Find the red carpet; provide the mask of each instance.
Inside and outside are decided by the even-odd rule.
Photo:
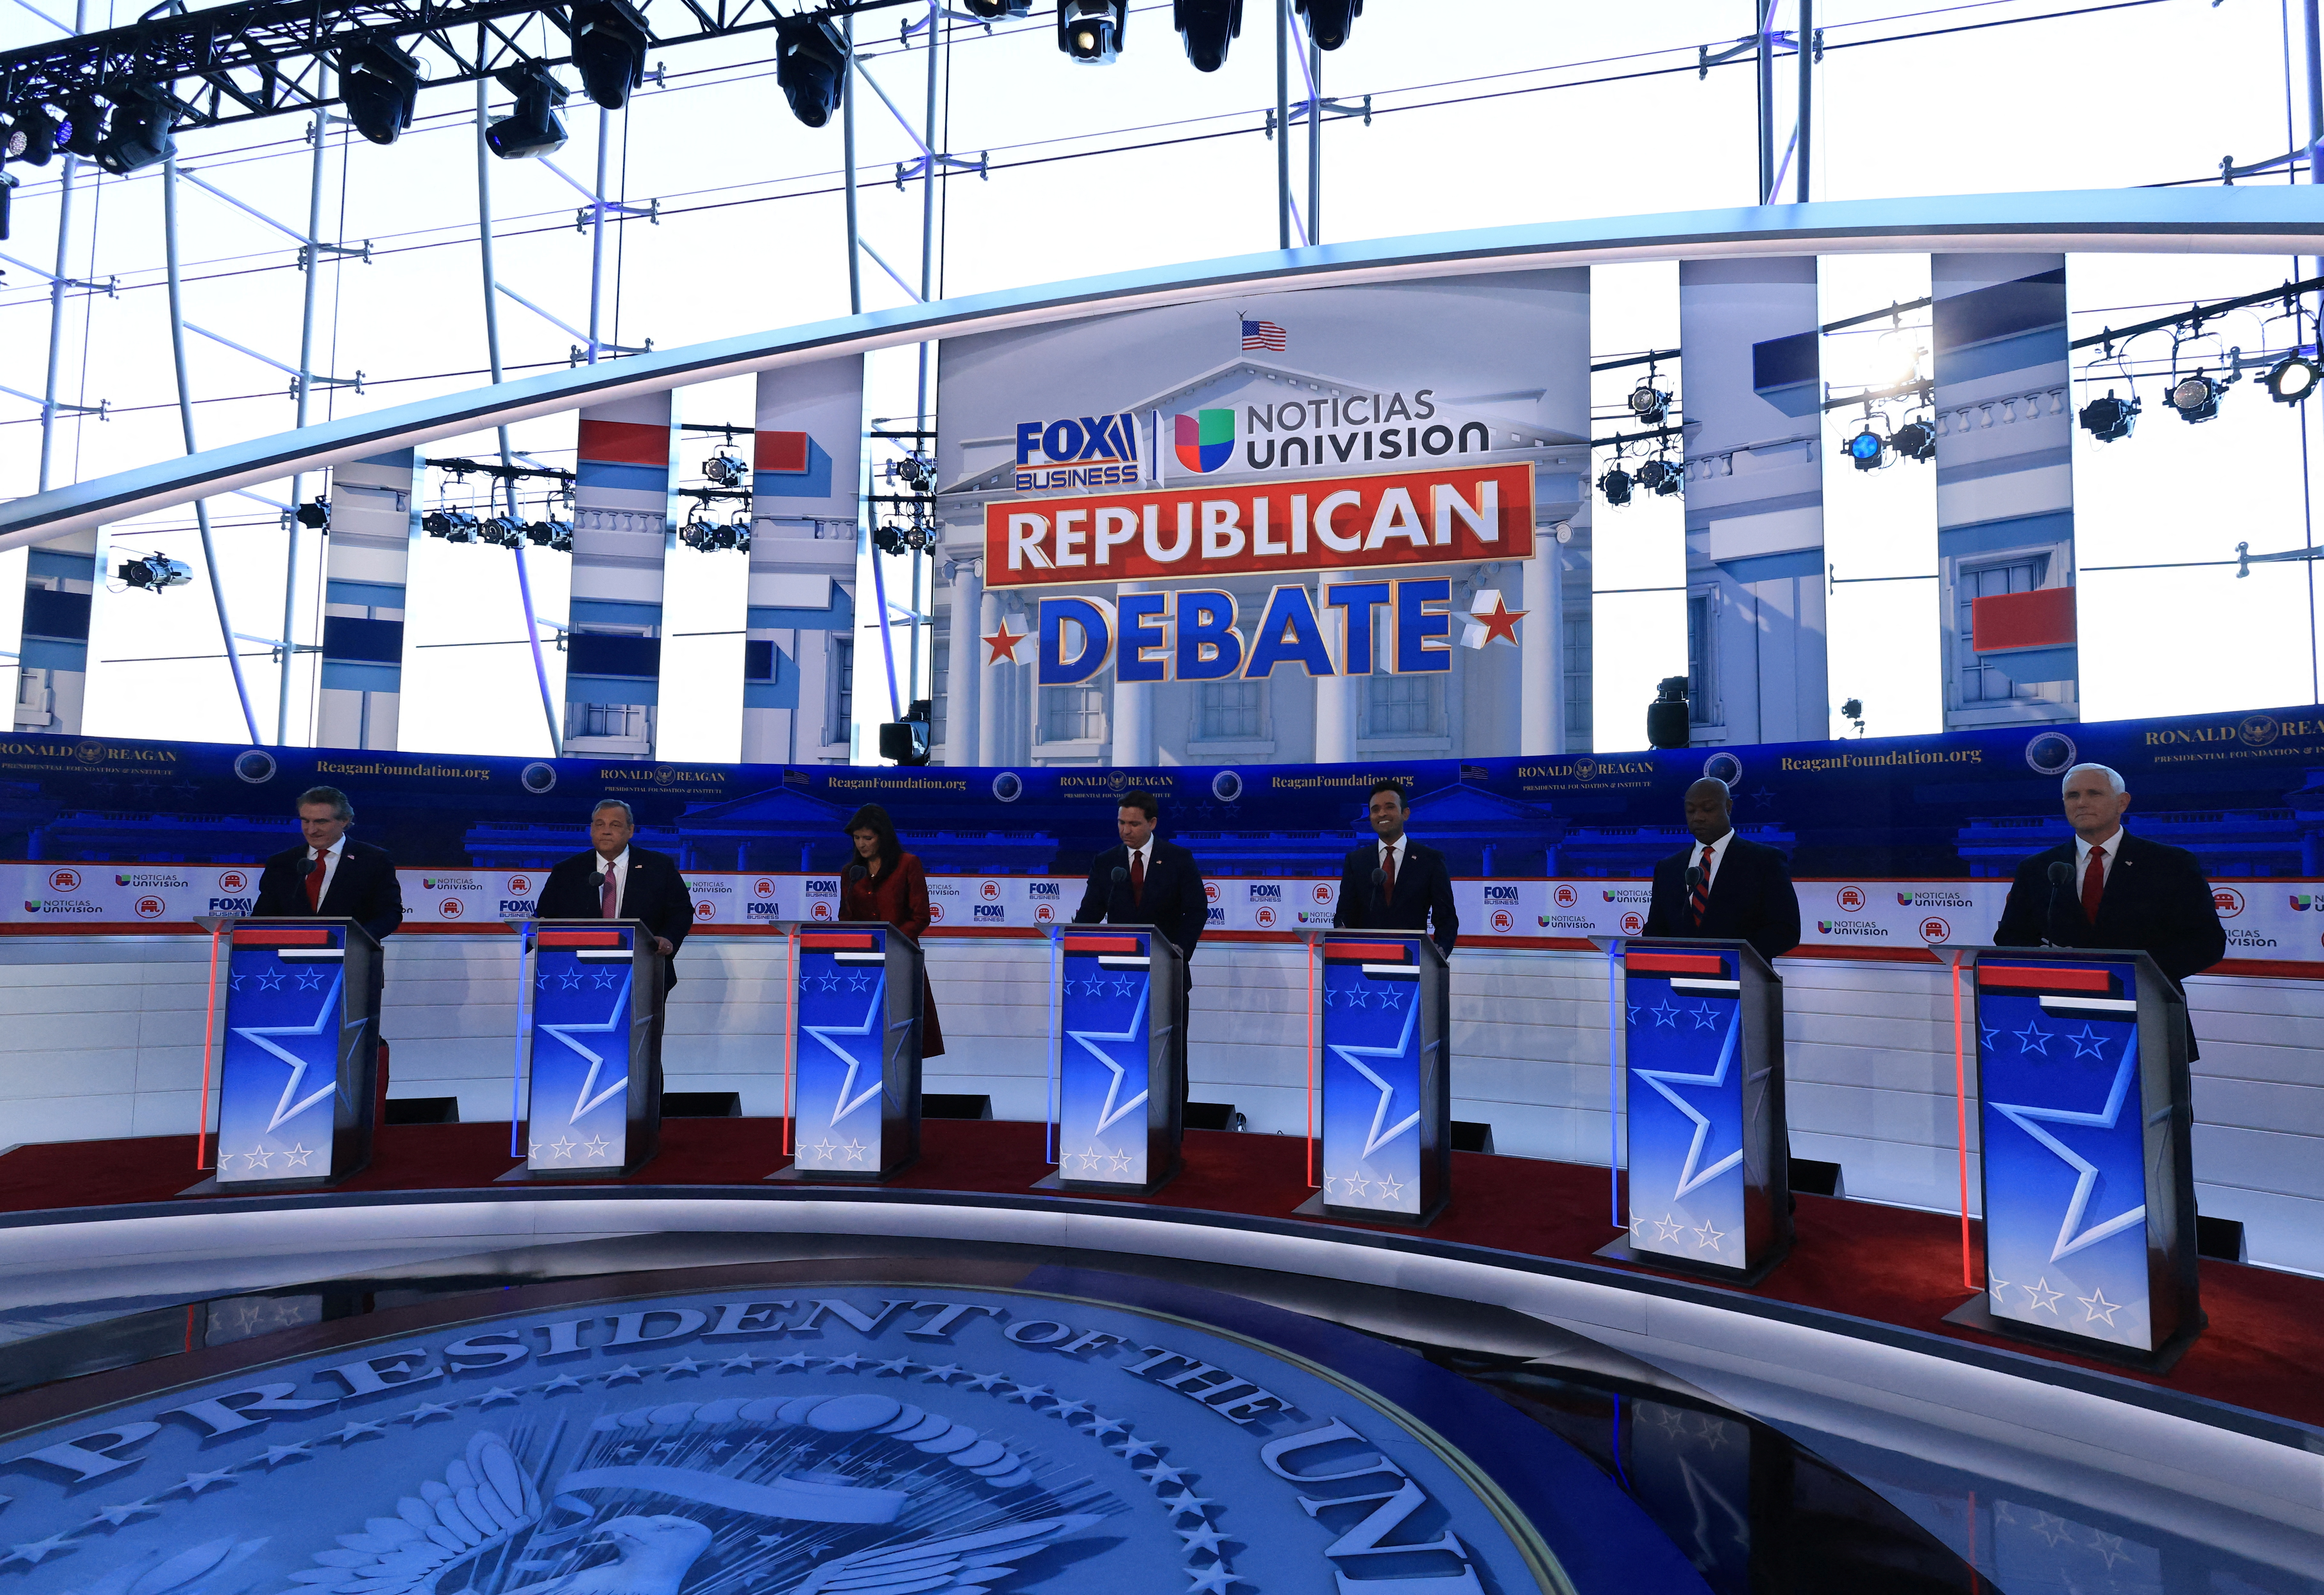
[[[1957,1217],[1804,1195],[1796,1212],[1797,1244],[1790,1258],[1749,1295],[2024,1352],[2031,1349],[1941,1322],[1964,1299]],[[2170,1374],[2145,1382],[2313,1424],[2324,1424],[2324,1383],[2312,1374],[2317,1324],[2324,1322],[2324,1280],[2205,1259],[2201,1290],[2210,1325]],[[1456,1153],[1453,1201],[1424,1238],[1611,1268],[1591,1254],[1611,1238],[1604,1169],[1506,1157]],[[25,1146],[0,1157],[0,1212],[165,1201],[198,1179],[191,1136]],[[1286,1219],[1306,1196],[1304,1141],[1283,1137],[1190,1130],[1185,1139],[1185,1171],[1157,1196],[1127,1200],[1147,1205]],[[926,1120],[923,1157],[887,1188],[1023,1195],[1042,1174],[1043,1127],[1036,1122]],[[504,1123],[383,1129],[374,1164],[339,1191],[452,1190],[486,1186],[513,1165]],[[660,1153],[628,1183],[644,1185],[739,1185],[763,1192],[762,1176],[782,1164],[778,1120],[677,1120],[664,1125]],[[2051,1360],[2120,1374],[2112,1365],[2033,1350]]]

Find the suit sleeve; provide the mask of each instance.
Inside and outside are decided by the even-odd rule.
[[[1191,960],[1208,920],[1208,899],[1199,867],[1190,851],[1183,851],[1185,879],[1179,889],[1176,914],[1182,935],[1177,948],[1184,958]]]
[[[901,927],[917,941],[924,936],[932,921],[925,868],[916,857],[907,857],[903,862],[900,879],[908,916]]]
[[[694,923],[694,907],[689,890],[675,861],[665,861],[660,867],[667,884],[668,904],[660,923],[654,927],[657,934],[669,940],[673,945],[673,954],[683,944]]]
[[[1447,862],[1440,853],[1434,859],[1431,886],[1430,914],[1434,937],[1441,950],[1449,957],[1453,951],[1458,931],[1458,917]]]
[[[1099,862],[1093,864],[1086,885],[1084,898],[1072,920],[1076,924],[1103,923],[1111,894],[1111,880],[1102,878],[1103,865],[1102,853]]]
[[[2000,946],[2039,946],[2043,940],[2043,929],[2048,908],[2048,884],[2038,870],[2039,857],[2021,863],[2015,876],[1992,943]]]
[[[263,870],[253,909],[255,915],[267,916],[305,912],[303,899],[294,905],[289,894],[297,877],[279,862],[269,861]]]
[[[361,901],[354,906],[353,916],[375,940],[383,941],[400,927],[404,912],[398,876],[392,859],[382,852],[371,857],[375,874]]]
[[[1359,890],[1354,864],[1351,862],[1343,862],[1342,874],[1335,900],[1333,924],[1335,928],[1362,928],[1354,918],[1354,906],[1359,900],[1357,894]]]
[[[1801,940],[1801,917],[1796,890],[1789,875],[1787,862],[1780,853],[1771,853],[1768,866],[1770,877],[1766,886],[1762,932],[1754,940],[1754,946],[1769,963],[1797,947]]]
[[[1648,913],[1640,934],[1646,936],[1666,936],[1678,935],[1675,919],[1676,908],[1674,892],[1666,891],[1665,880],[1667,871],[1658,862],[1653,873]]]
[[[2190,860],[2172,872],[2161,909],[2165,936],[2152,953],[2158,966],[2175,982],[2218,963],[2226,950],[2226,935],[2218,917],[2215,899],[2198,862]]]

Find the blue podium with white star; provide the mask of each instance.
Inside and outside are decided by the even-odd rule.
[[[520,1046],[528,1083],[525,1163],[516,1174],[527,1179],[588,1178],[632,1172],[652,1157],[658,1144],[659,1115],[649,1088],[653,1025],[662,997],[663,966],[651,929],[634,920],[577,919],[530,921],[528,1007],[521,1010]]]
[[[1296,1211],[1339,1218],[1426,1225],[1449,1201],[1451,1164],[1448,964],[1441,950],[1426,933],[1334,931],[1320,938],[1321,1152],[1323,1191]]]
[[[1957,1322],[2146,1367],[2167,1367],[2200,1330],[2190,1138],[2191,1115],[2184,998],[2143,952],[1987,948],[1973,954],[1978,1037],[1976,1084],[1981,1153],[1985,1289],[1952,1315]]]
[[[353,919],[243,918],[233,923],[221,988],[216,1187],[229,1189],[286,1188],[325,1185],[367,1165],[372,1152],[378,1045],[376,1001],[379,944]]]
[[[1782,1059],[1782,982],[1748,942],[1708,939],[1628,939],[1618,951],[1624,986],[1623,1057],[1628,1083],[1628,1206],[1627,1233],[1600,1253],[1739,1282],[1756,1281],[1783,1259],[1793,1240]]]
[[[795,1161],[771,1178],[807,1181],[879,1181],[901,1170],[918,1157],[921,1126],[923,954],[916,940],[895,925],[864,923],[832,929],[800,929],[795,936],[795,989],[788,1047],[795,1061]]]
[[[1181,1064],[1176,1040],[1184,1018],[1183,956],[1166,935],[1153,927],[1114,925],[1058,931],[1056,1173],[1037,1183],[1037,1188],[1117,1194],[1149,1194],[1176,1175],[1183,1130]]]

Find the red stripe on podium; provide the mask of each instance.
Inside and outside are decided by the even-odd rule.
[[[621,933],[616,931],[562,931],[552,930],[540,932],[538,938],[539,945],[549,946],[584,947],[617,947],[621,945]]]
[[[1980,963],[1976,967],[1978,989],[2085,991],[2105,995],[2112,991],[2113,974],[2102,968],[2047,966],[2036,967]]]
[[[1369,944],[1327,941],[1324,945],[1326,962],[1390,962],[1409,963],[1413,961],[1412,949],[1404,944]]]
[[[254,927],[235,929],[233,936],[234,945],[242,946],[323,946],[330,945],[331,933],[325,929],[280,929]]]
[[[1727,973],[1724,960],[1718,955],[1650,952],[1636,952],[1625,954],[1625,970],[1645,973],[1673,973],[1725,978]]]
[[[1139,955],[1145,951],[1135,936],[1069,936],[1065,938],[1064,950],[1069,954],[1121,954]]]
[[[849,951],[876,951],[876,939],[869,934],[807,933],[800,936],[803,947],[808,950]]]

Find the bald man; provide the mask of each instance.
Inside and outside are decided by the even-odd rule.
[[[2144,950],[2174,986],[2221,960],[2227,943],[2212,893],[2197,856],[2187,850],[2138,838],[2122,826],[2132,798],[2121,776],[2109,767],[2085,762],[2069,770],[2061,782],[2063,809],[2075,838],[2026,859],[2018,866],[1993,941],[1998,945]],[[2189,1057],[2197,1056],[2190,1034]]]
[[[1693,844],[1656,862],[1646,936],[1747,940],[1770,963],[1800,942],[1800,910],[1784,856],[1776,850],[1736,836],[1731,821],[1731,793],[1725,783],[1708,776],[1691,784],[1684,797],[1684,815]]]

